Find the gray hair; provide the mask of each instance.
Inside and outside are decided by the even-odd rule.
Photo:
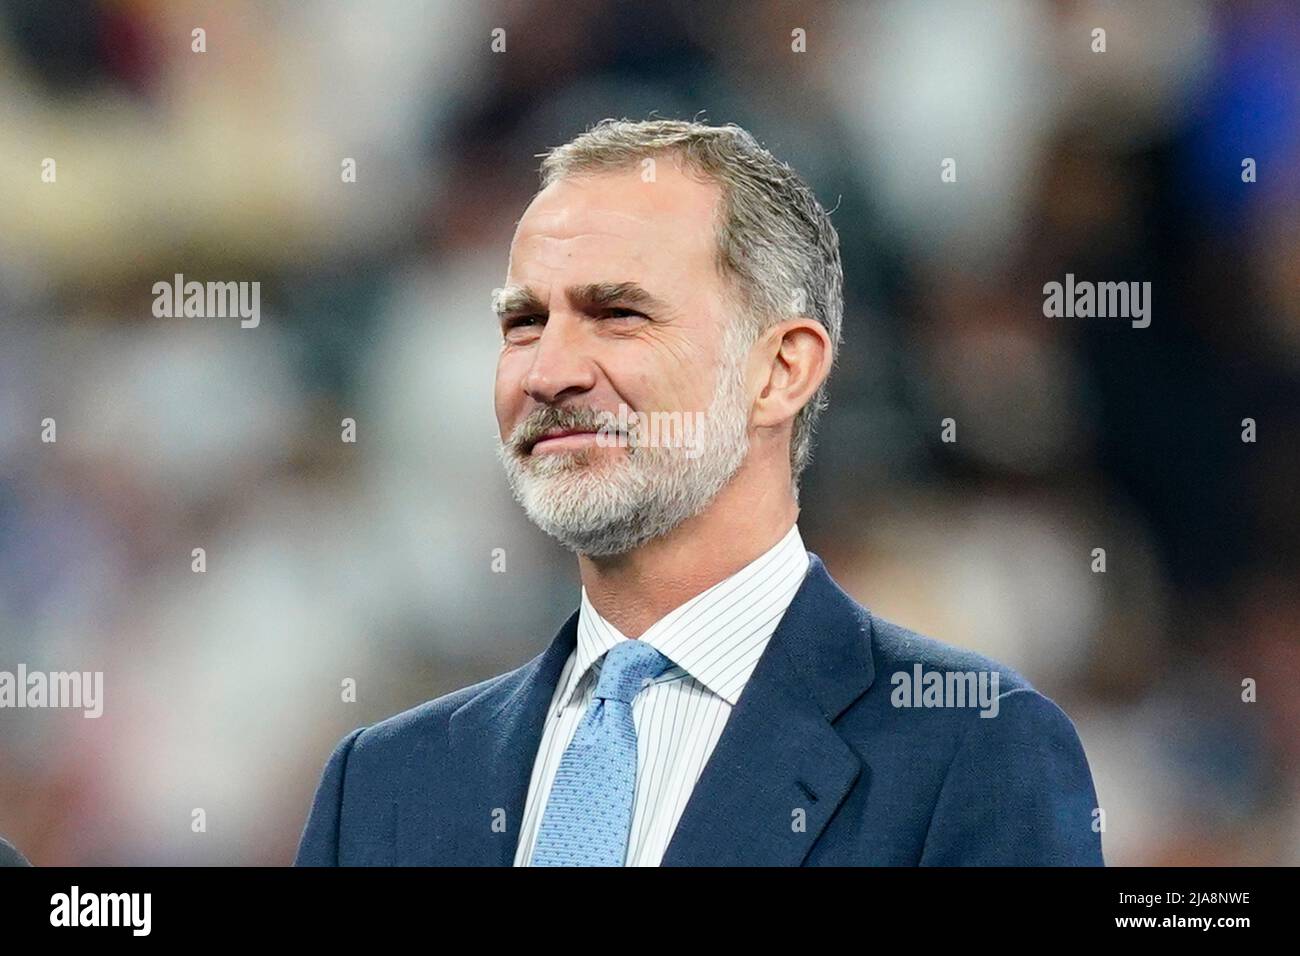
[[[624,170],[653,155],[668,155],[680,158],[684,169],[720,186],[721,196],[716,228],[718,268],[741,306],[729,340],[747,350],[768,327],[795,316],[813,317],[826,331],[831,343],[832,367],[839,350],[843,309],[843,281],[838,234],[810,188],[789,165],[778,160],[747,131],[733,124],[714,126],[688,121],[605,119],[571,141],[542,154],[541,188],[569,176]],[[826,381],[800,411],[793,424],[790,461],[796,502],[800,477],[809,460],[815,423],[828,404]]]

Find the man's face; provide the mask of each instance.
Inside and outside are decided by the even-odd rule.
[[[672,161],[660,159],[655,182],[643,182],[640,168],[557,181],[538,194],[525,212],[514,237],[505,289],[497,299],[503,336],[495,389],[501,458],[513,491],[533,521],[573,550],[591,555],[621,554],[669,531],[704,508],[740,467],[748,450],[748,404],[743,353],[725,332],[735,317],[715,265],[714,222],[719,188],[685,176]],[[646,446],[644,432],[626,447],[598,441],[595,431],[616,421],[621,404],[633,413],[670,412],[703,423],[695,455],[681,446]]]

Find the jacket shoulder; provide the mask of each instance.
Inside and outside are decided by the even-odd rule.
[[[923,671],[993,673],[999,675],[999,690],[1005,693],[1022,690],[1034,690],[1032,683],[1015,669],[978,652],[952,645],[917,632],[866,611],[871,620],[872,649],[878,680],[882,677],[887,681],[893,674],[901,672],[912,673],[915,665],[921,665]]]
[[[415,740],[424,738],[431,733],[445,728],[452,714],[468,703],[516,673],[520,667],[448,693],[417,705],[362,729],[353,746],[353,756],[380,753],[385,755],[407,753]]]
[[[863,755],[876,767],[879,779],[909,781],[892,806],[899,814],[922,805],[931,808],[923,823],[920,863],[931,865],[1103,865],[1099,834],[1092,829],[1097,799],[1087,759],[1073,723],[1063,710],[1016,670],[981,653],[949,645],[868,612],[876,684],[863,701],[863,720],[855,737]],[[947,682],[950,674],[975,675],[960,693],[961,681]],[[937,700],[926,699],[931,688]],[[941,674],[943,681],[924,677]],[[973,701],[969,690],[978,688]]]
[[[337,866],[341,862],[392,861],[395,804],[404,777],[403,770],[421,751],[435,756],[447,739],[446,731],[451,714],[516,673],[517,669],[462,688],[416,706],[367,727],[358,728],[345,735],[336,746],[324,766],[300,841],[295,866]]]

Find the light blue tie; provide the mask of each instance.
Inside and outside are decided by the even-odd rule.
[[[539,830],[531,862],[533,866],[623,866],[630,829],[637,765],[637,739],[631,703],[643,687],[673,665],[670,659],[640,639],[628,639],[617,644],[606,653],[597,684],[588,708],[559,764]]]

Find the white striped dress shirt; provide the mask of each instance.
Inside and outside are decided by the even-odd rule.
[[[689,798],[749,678],[805,576],[810,562],[795,524],[777,544],[743,568],[668,613],[639,637],[670,659],[674,664],[633,699],[632,711],[638,738],[637,771],[626,866],[659,866]],[[514,866],[529,866],[546,802],[561,759],[591,701],[605,653],[626,637],[594,610],[583,587],[575,645],[557,683],[534,764]]]

